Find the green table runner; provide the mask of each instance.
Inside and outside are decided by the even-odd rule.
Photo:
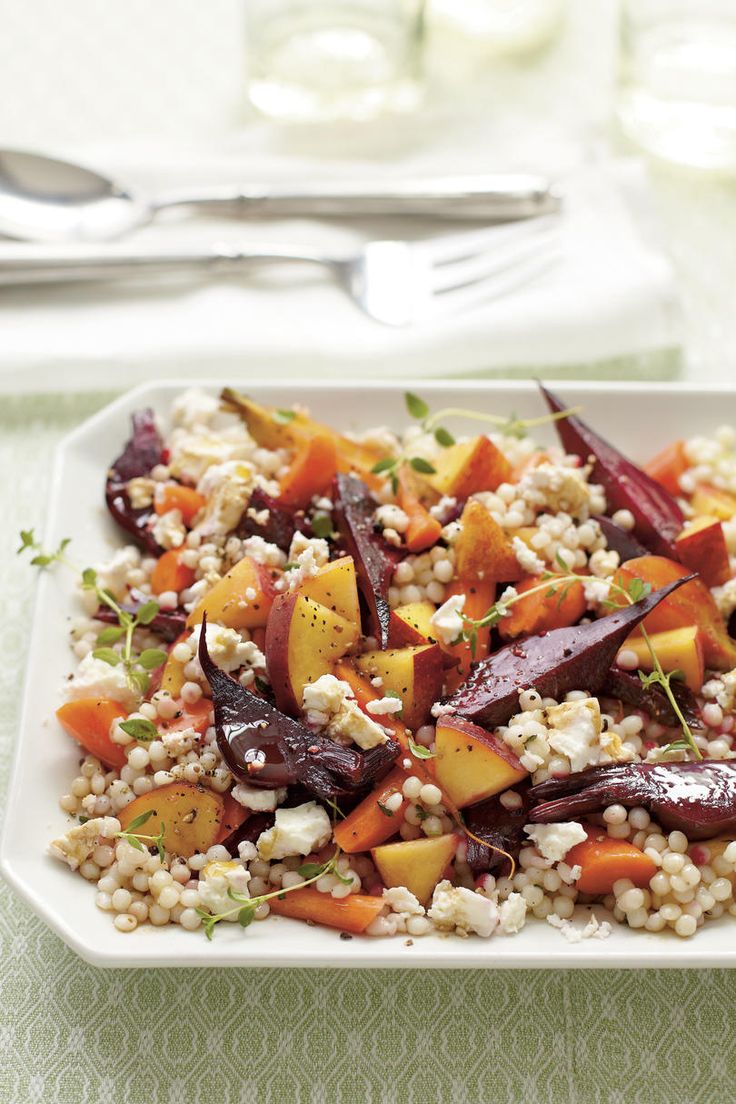
[[[599,972],[250,970],[99,970],[79,959],[3,885],[0,897],[0,1104],[284,1104],[292,1101],[307,1104],[430,1104],[441,1100],[457,1104],[558,1104],[725,1104],[736,1099],[736,1059],[732,1042],[736,971]],[[42,526],[52,452],[61,436],[105,401],[103,395],[78,397],[5,398],[0,409],[0,609],[3,615],[3,660],[0,670],[0,786],[5,787],[17,723],[34,579],[27,565],[14,556],[20,527]]]

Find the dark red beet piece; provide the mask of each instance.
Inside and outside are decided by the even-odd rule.
[[[514,642],[472,666],[469,678],[445,701],[459,714],[487,727],[502,725],[518,710],[518,691],[534,687],[541,695],[559,699],[569,691],[584,688],[594,695],[598,692],[617,653],[626,638],[646,615],[664,598],[680,585],[692,579],[691,574],[651,593],[637,602],[591,623],[551,631]]]
[[[344,548],[354,558],[359,588],[368,612],[370,634],[376,638],[382,650],[388,647],[390,613],[388,591],[396,564],[400,558],[398,551],[388,545],[374,528],[373,517],[378,504],[362,481],[353,475],[338,473],[334,485],[335,520]]]
[[[600,515],[592,519],[598,522],[602,533],[607,543],[608,548],[618,553],[622,562],[648,554],[648,550],[629,532],[614,523],[610,518]]]
[[[154,414],[150,407],[132,414],[132,434],[123,451],[110,467],[106,478],[105,497],[108,510],[116,522],[147,552],[157,555],[163,551],[153,537],[149,524],[154,515],[153,507],[132,508],[126,485],[129,480],[149,475],[154,466],[163,462],[164,454],[163,442],[156,427]]]
[[[529,816],[531,821],[545,823],[565,821],[590,813],[600,812],[613,803],[620,803],[627,807],[644,806],[664,829],[683,831],[690,840],[713,838],[736,829],[736,760],[704,760],[699,762],[611,764],[571,775],[566,779],[546,781],[530,790],[531,810]]]
[[[483,846],[471,838],[467,838],[467,861],[475,875],[496,870],[508,865],[508,860],[494,848],[498,848],[517,858],[524,839],[523,826],[528,822],[526,794],[518,787],[514,787],[524,798],[522,805],[517,809],[507,809],[501,802],[499,796],[495,796],[468,808],[464,812],[466,827],[490,846]]]
[[[555,421],[555,428],[566,451],[579,456],[586,463],[591,456],[595,460],[590,481],[599,483],[604,487],[609,512],[627,508],[635,517],[635,534],[650,552],[677,560],[674,543],[683,526],[684,517],[674,498],[663,487],[625,457],[575,415]],[[559,398],[540,384],[540,389],[552,413],[564,410],[565,406]]]
[[[643,710],[648,713],[652,720],[670,727],[678,726],[680,723],[669,700],[662,690],[655,685],[645,687],[638,675],[620,669],[614,666],[607,672],[605,680],[599,691],[599,695],[615,699],[630,707]],[[686,721],[692,727],[702,727],[695,695],[682,681],[673,678],[671,688]]]
[[[255,488],[235,531],[236,535],[241,538],[258,535],[268,542],[276,545],[283,551],[288,553],[295,532],[299,531],[311,536],[311,526],[302,511],[289,511],[259,488]],[[260,512],[267,509],[270,517],[261,525],[247,512],[251,509]]]
[[[159,611],[147,627],[167,641],[171,642],[181,635],[186,627],[187,613],[182,609]],[[111,624],[118,625],[118,617],[108,606],[99,606],[94,616],[96,620]],[[144,603],[144,600],[121,605],[122,610],[135,615]]]
[[[198,655],[204,674],[211,686],[218,746],[230,770],[238,777],[253,785],[271,789],[301,783],[320,798],[333,798],[374,782],[389,770],[399,753],[398,743],[390,741],[365,753],[339,745],[327,738],[315,735],[306,726],[282,713],[268,702],[245,688],[214,664],[206,647],[206,616],[202,623]]]

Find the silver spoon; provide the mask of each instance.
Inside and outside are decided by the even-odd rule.
[[[0,236],[35,242],[90,242],[114,239],[150,222],[162,210],[180,207],[197,207],[242,215],[278,217],[301,215],[336,217],[392,215],[506,221],[558,211],[561,201],[545,178],[521,173],[365,184],[331,181],[292,189],[279,186],[256,186],[245,189],[227,187],[201,188],[195,193],[181,191],[150,197],[126,189],[91,169],[61,160],[17,150],[0,150]]]

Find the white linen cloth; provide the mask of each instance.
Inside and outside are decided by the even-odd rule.
[[[5,289],[0,294],[0,390],[118,388],[153,376],[194,375],[211,366],[246,377],[337,378],[347,373],[370,377],[511,374],[527,371],[593,373],[597,365],[633,355],[640,358],[677,347],[680,339],[680,311],[672,269],[662,250],[651,214],[645,171],[639,162],[623,161],[569,170],[558,179],[566,201],[561,228],[562,258],[557,266],[524,288],[463,313],[402,330],[385,328],[364,317],[324,271],[292,265],[215,278]],[[397,227],[294,220],[252,222],[198,217],[184,220],[162,219],[126,239],[142,248],[275,242],[344,248],[349,243],[397,233]],[[198,160],[196,167],[177,162],[155,168],[158,189],[199,182],[236,182],[243,170],[238,158]],[[151,168],[115,165],[113,169],[126,184],[152,187]],[[319,176],[314,162],[290,161],[290,180]],[[352,164],[336,172],[365,178],[377,168]]]

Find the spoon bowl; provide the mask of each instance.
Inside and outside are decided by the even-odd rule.
[[[75,242],[90,242],[114,239],[150,221],[154,212],[152,207],[100,174],[89,169],[66,161],[17,150],[0,150],[0,235],[26,241],[68,243]]]

